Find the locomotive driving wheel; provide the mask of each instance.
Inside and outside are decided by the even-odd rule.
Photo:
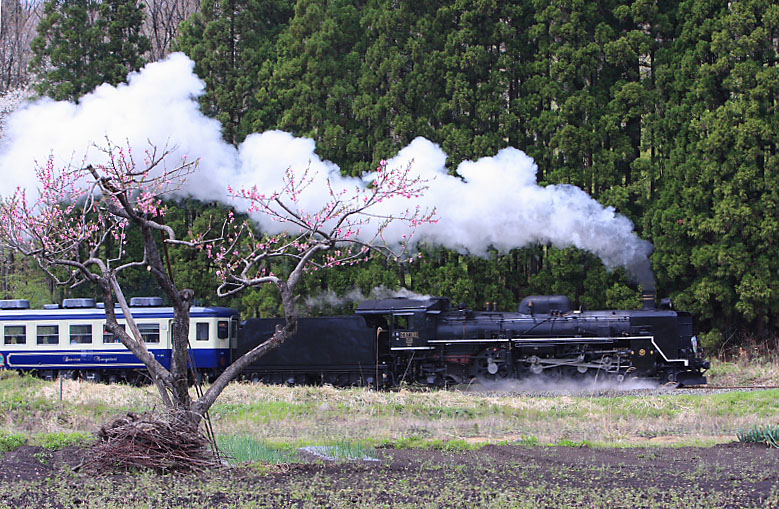
[[[511,354],[506,347],[490,347],[480,352],[474,359],[472,375],[478,378],[489,380],[501,380],[513,377],[513,368],[511,360]]]

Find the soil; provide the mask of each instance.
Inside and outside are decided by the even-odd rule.
[[[204,474],[163,476],[158,485],[167,500],[162,504],[155,494],[156,477],[133,473],[97,476],[78,470],[88,451],[73,447],[54,452],[28,445],[0,455],[0,507],[40,507],[43,500],[49,507],[86,507],[121,506],[186,507],[257,506],[263,507],[378,506],[524,506],[603,506],[620,507],[655,506],[703,506],[758,507],[779,505],[779,450],[756,444],[731,443],[707,448],[610,448],[489,445],[477,450],[451,452],[419,449],[381,449],[376,451],[379,461],[315,461],[257,468],[250,466],[232,467]],[[144,490],[134,488],[143,481]]]

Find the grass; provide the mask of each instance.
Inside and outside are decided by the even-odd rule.
[[[0,452],[5,452],[14,450],[26,443],[26,439],[25,435],[18,433],[11,433],[0,431]]]
[[[74,432],[70,433],[60,432],[46,433],[36,435],[31,442],[32,445],[39,445],[45,448],[53,451],[63,449],[70,446],[75,446],[84,447],[90,445],[94,442],[95,438],[93,434],[81,432]]]
[[[531,397],[499,392],[419,391],[403,389],[387,393],[360,388],[266,386],[247,383],[232,383],[209,413],[217,435],[251,438],[263,444],[324,445],[359,443],[371,447],[390,444],[453,444],[514,443],[531,436],[538,444],[583,443],[618,446],[661,444],[668,438],[668,445],[715,443],[734,440],[740,430],[779,423],[779,389],[750,392],[743,391],[715,394],[634,394],[612,397],[558,395],[545,397]],[[86,383],[70,380],[49,382],[0,370],[0,427],[9,437],[18,434],[30,438],[37,434],[67,434],[95,430],[108,420],[129,411],[141,412],[158,406],[156,388]],[[775,363],[755,361],[732,364],[715,361],[710,379],[713,385],[725,380],[734,385],[744,385],[747,380],[760,380],[767,385],[779,385],[779,369]]]
[[[76,432],[66,433],[62,432],[29,434],[15,433],[11,433],[0,430],[0,452],[5,452],[14,450],[23,445],[39,446],[52,451],[60,450],[69,446],[75,446],[84,447],[89,445],[94,442],[95,438],[92,433]]]
[[[300,462],[300,457],[297,450],[288,445],[279,445],[269,444],[247,435],[221,435],[217,437],[217,443],[221,452],[225,455],[230,463],[235,464],[257,462],[275,464]]]
[[[710,385],[723,386],[749,386],[753,385],[774,386],[779,386],[779,356],[774,355],[777,358],[767,357],[748,358],[744,357],[732,362],[725,362],[716,358],[711,360],[711,368],[706,374]]]
[[[522,435],[538,437],[542,443],[555,443],[561,440],[615,442],[665,435],[686,437],[697,441],[703,436],[720,437],[720,441],[734,439],[736,430],[779,417],[775,404],[779,390],[705,395],[666,395],[606,397],[528,397],[509,395],[466,394],[455,392],[418,392],[403,390],[390,393],[378,393],[361,389],[339,390],[327,387],[269,387],[235,384],[224,394],[228,412],[218,403],[211,412],[215,425],[221,432],[250,434],[269,441],[307,440],[314,442],[329,442],[340,437],[351,440],[373,439],[378,442],[404,440],[410,437],[420,440],[468,440],[484,442],[519,439]],[[244,412],[237,414],[231,410],[233,398],[252,402]],[[282,416],[278,419],[268,419],[269,415]]]

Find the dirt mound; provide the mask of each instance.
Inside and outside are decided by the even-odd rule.
[[[15,450],[3,454],[0,460],[0,481],[11,481],[15,480],[26,481],[38,480],[51,477],[62,471],[71,470],[83,463],[87,450],[73,446],[57,451],[53,451],[39,446],[22,446]]]

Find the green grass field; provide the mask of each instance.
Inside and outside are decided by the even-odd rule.
[[[284,446],[327,445],[347,442],[369,446],[398,443],[432,444],[452,441],[465,444],[528,441],[539,444],[582,443],[621,447],[639,445],[702,445],[733,441],[740,431],[757,426],[779,424],[779,389],[720,393],[666,394],[638,391],[616,396],[578,395],[525,396],[511,393],[409,390],[382,392],[361,388],[267,386],[235,382],[227,388],[209,414],[216,434],[226,440],[241,436],[276,448]],[[85,436],[113,417],[129,411],[140,412],[160,408],[155,388],[97,384],[69,380],[49,382],[3,370],[0,374],[0,430],[7,436],[24,436],[29,443],[43,443],[50,434]],[[712,385],[779,384],[779,369],[775,363],[754,362],[738,364],[715,362],[709,376]]]

